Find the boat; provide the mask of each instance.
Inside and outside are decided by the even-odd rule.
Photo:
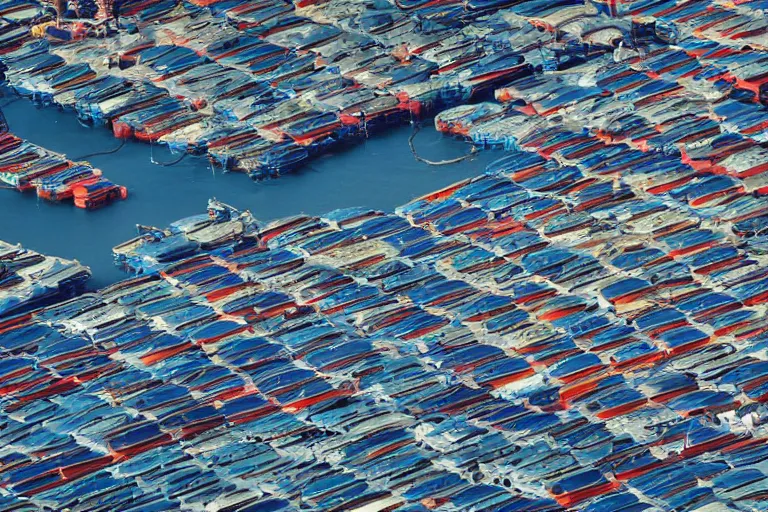
[[[61,201],[73,197],[75,187],[84,182],[92,182],[98,180],[102,174],[99,169],[95,169],[87,165],[77,165],[79,166],[70,167],[63,171],[58,173],[40,178],[34,181],[34,185],[38,196],[48,200]]]
[[[127,198],[127,188],[116,185],[104,178],[100,178],[92,183],[79,183],[72,190],[75,206],[86,209],[96,209],[107,205],[116,200]]]

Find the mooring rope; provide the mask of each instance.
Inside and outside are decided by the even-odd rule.
[[[180,157],[173,161],[169,162],[158,162],[153,159],[151,160],[153,164],[166,167],[172,166],[177,164],[183,160],[188,154],[188,153],[184,152]]]
[[[124,147],[127,139],[122,139],[119,145],[115,148],[109,150],[87,154],[71,159],[75,161],[82,160],[95,156],[113,154],[117,152]]]
[[[414,140],[416,135],[420,129],[420,123],[414,123],[414,129],[408,141],[412,154],[416,160],[429,165],[436,166],[448,165],[458,163],[468,159],[475,155],[477,151],[476,147],[472,146],[468,154],[453,159],[434,161],[426,159],[418,155],[414,145]]]
[[[0,109],[4,108],[22,99],[20,96],[18,97],[12,98],[5,102],[1,104],[0,105]]]

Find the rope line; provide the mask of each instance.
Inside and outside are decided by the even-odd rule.
[[[175,165],[182,161],[188,154],[188,153],[184,152],[180,157],[173,161],[169,162],[158,162],[153,159],[151,160],[153,164],[161,166],[168,167]]]
[[[418,155],[414,145],[414,140],[416,135],[420,129],[420,124],[415,123],[413,132],[409,138],[409,146],[413,155],[416,160],[429,165],[436,166],[449,165],[462,162],[474,156],[477,151],[476,147],[472,146],[469,153],[465,155],[452,159],[436,161],[426,159]]]
[[[115,148],[109,150],[87,154],[71,159],[75,161],[82,160],[95,156],[113,154],[117,152],[124,147],[125,143],[126,143],[126,139],[122,139],[121,143]]]

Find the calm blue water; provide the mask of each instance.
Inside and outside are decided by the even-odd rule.
[[[160,147],[130,141],[116,154],[89,158],[112,181],[129,187],[129,198],[101,210],[89,212],[76,208],[70,203],[57,204],[39,200],[34,193],[22,194],[12,190],[1,190],[0,238],[47,254],[76,259],[93,268],[93,286],[104,286],[125,276],[112,262],[111,247],[135,235],[135,224],[164,226],[182,217],[203,212],[209,198],[214,197],[236,207],[250,210],[258,219],[267,220],[300,213],[319,214],[340,207],[361,206],[389,210],[414,198],[464,178],[480,174],[487,163],[500,155],[483,151],[472,160],[449,166],[433,167],[414,160],[407,143],[412,128],[404,126],[385,133],[380,132],[364,143],[321,157],[295,174],[260,183],[253,182],[244,174],[214,172],[205,158],[189,157],[171,168],[151,164],[150,156],[161,162],[171,162],[177,157]],[[46,148],[67,154],[71,158],[116,147],[119,143],[105,127],[88,128],[80,125],[73,114],[50,108],[39,109],[21,99],[3,109],[12,132]],[[432,128],[425,125],[416,138],[415,144],[421,156],[434,160],[453,158],[468,151],[466,143],[440,135]]]

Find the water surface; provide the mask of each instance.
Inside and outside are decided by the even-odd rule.
[[[408,145],[411,127],[403,126],[375,134],[367,141],[320,157],[294,174],[258,183],[239,173],[225,173],[212,169],[206,158],[189,156],[170,168],[156,165],[151,161],[170,162],[178,158],[163,147],[129,141],[118,153],[88,158],[110,180],[129,187],[129,199],[100,210],[88,212],[74,207],[71,203],[59,204],[38,200],[35,194],[1,189],[0,239],[52,255],[76,259],[93,268],[93,286],[104,286],[125,276],[112,263],[111,248],[135,235],[135,224],[164,226],[182,217],[204,212],[208,198],[214,197],[236,207],[250,210],[258,219],[267,220],[300,213],[319,214],[341,207],[360,206],[389,210],[414,198],[464,178],[480,174],[487,163],[500,155],[483,151],[469,161],[447,166],[434,167],[415,161]],[[74,159],[86,154],[116,148],[120,143],[105,127],[81,127],[73,113],[50,108],[37,108],[26,100],[18,100],[3,109],[12,133]],[[427,121],[414,142],[420,155],[431,160],[450,159],[465,153],[469,148],[464,142],[440,135]]]

